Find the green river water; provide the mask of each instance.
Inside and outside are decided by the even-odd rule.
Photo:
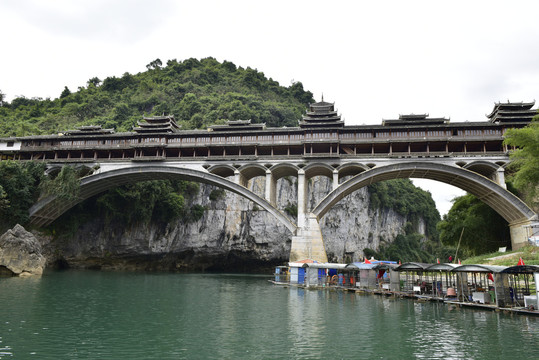
[[[269,276],[221,274],[134,273],[86,271],[49,272],[38,278],[0,278],[0,359],[491,359],[539,359],[539,318],[488,311],[467,309],[436,303],[420,303],[405,299],[397,299],[336,291],[317,291],[275,286],[268,282]]]

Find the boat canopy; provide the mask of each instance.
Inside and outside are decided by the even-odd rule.
[[[501,271],[501,273],[520,274],[524,274],[539,273],[539,266],[535,265],[518,265],[514,266],[508,267]]]
[[[499,273],[503,271],[503,270],[507,268],[505,266],[485,265],[474,265],[471,264],[467,265],[462,265],[455,268],[451,271],[458,272],[462,272],[493,273]]]
[[[426,268],[425,271],[438,271],[447,272],[451,271],[457,267],[461,266],[457,264],[445,263],[441,263],[443,264],[434,264]]]
[[[330,269],[344,269],[346,265],[347,264],[331,263],[314,263],[294,262],[289,262],[288,265],[289,267],[306,268]]]
[[[396,268],[395,270],[398,271],[423,271],[431,265],[431,264],[412,262],[406,262],[408,263],[404,263]]]
[[[351,270],[370,270],[374,268],[376,264],[372,264],[360,262],[355,262],[347,265],[346,264],[346,269]]]
[[[394,270],[399,266],[397,263],[379,262],[381,263],[374,264],[374,270],[387,270],[392,269],[390,270]]]
[[[324,269],[344,269],[346,266],[346,264],[334,263],[309,263],[304,265],[303,267],[313,268]]]

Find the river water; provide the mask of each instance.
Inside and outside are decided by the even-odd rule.
[[[86,271],[48,272],[40,278],[0,278],[0,359],[364,359],[539,359],[539,318],[462,308],[435,303],[420,303],[406,299],[397,299],[336,291],[315,291],[273,286],[266,276],[223,274],[133,273]]]

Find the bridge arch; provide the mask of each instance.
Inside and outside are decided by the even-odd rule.
[[[281,163],[273,166],[270,169],[274,181],[276,181],[281,178],[286,176],[290,176],[297,177],[299,169],[301,169],[297,166],[292,164],[285,163]]]
[[[469,170],[454,166],[436,163],[416,162],[408,162],[377,167],[355,176],[342,184],[323,199],[311,212],[319,219],[327,213],[341,199],[355,191],[367,185],[386,180],[398,178],[424,178],[443,182],[460,188],[474,195],[491,207],[511,224],[515,224],[536,218],[537,214],[532,210],[520,199],[494,182],[483,176]]]
[[[323,163],[311,163],[304,168],[305,174],[305,179],[309,179],[316,176],[325,176],[331,179],[333,176],[333,171],[336,169],[330,165]]]
[[[359,163],[351,162],[352,163],[347,163],[340,166],[337,169],[339,173],[339,179],[343,178],[347,176],[354,176],[359,174],[370,169],[369,167],[363,164]]]
[[[465,164],[462,168],[469,170],[482,175],[492,180],[496,172],[500,166],[497,164],[487,161],[481,160],[477,160],[479,161],[475,161]]]
[[[248,181],[256,177],[262,176],[266,176],[266,172],[267,168],[260,164],[255,164],[250,164],[244,165],[239,168],[238,169],[241,174],[245,179],[247,181]]]
[[[232,176],[234,176],[236,170],[233,166],[229,165],[216,165],[209,168],[208,167],[208,172],[219,176],[224,178]]]
[[[80,193],[78,199],[70,201],[61,201],[53,196],[41,200],[30,209],[31,224],[38,226],[48,225],[69,209],[78,203],[111,188],[128,183],[150,180],[179,179],[199,182],[217,186],[233,192],[250,200],[266,210],[274,216],[294,234],[297,228],[290,220],[267,201],[240,185],[214,174],[192,169],[154,165],[147,166],[135,166],[117,169],[103,172],[83,178],[80,182]]]

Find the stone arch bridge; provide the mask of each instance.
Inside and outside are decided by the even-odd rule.
[[[291,261],[306,258],[328,261],[318,221],[336,204],[350,193],[370,184],[396,178],[421,178],[430,179],[453,185],[475,195],[505,218],[509,224],[513,249],[525,245],[528,237],[524,226],[537,219],[537,214],[518,198],[506,190],[504,180],[504,167],[508,162],[508,157],[503,155],[476,157],[435,157],[396,159],[388,158],[364,159],[315,159],[252,161],[233,161],[225,163],[221,161],[149,161],[145,162],[123,161],[113,161],[69,163],[73,165],[84,166],[95,171],[82,179],[79,199],[71,201],[61,201],[53,197],[42,199],[30,209],[31,223],[37,226],[47,225],[79,202],[110,188],[130,182],[159,179],[182,179],[215,185],[245,197],[270,213],[292,233]],[[296,224],[277,209],[275,192],[277,180],[284,177],[297,177],[297,201],[298,215]],[[308,180],[316,176],[326,176],[333,181],[333,190],[312,209],[307,209],[308,189]],[[258,195],[248,189],[249,180],[262,176],[265,180],[264,195]],[[66,163],[49,162],[48,167],[52,172]]]

